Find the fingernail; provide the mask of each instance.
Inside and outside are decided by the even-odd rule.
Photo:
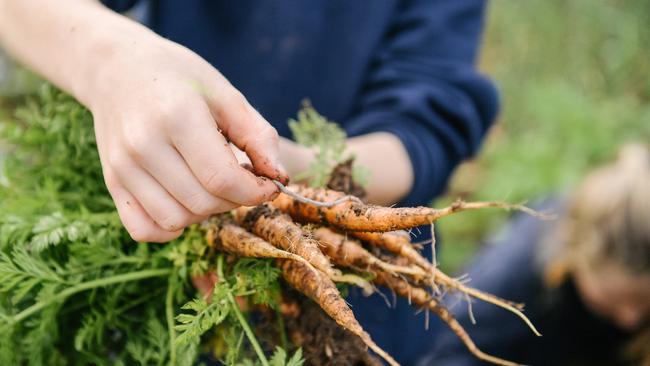
[[[282,183],[286,185],[289,181],[289,177],[286,169],[279,161],[276,166],[277,175],[276,179]]]

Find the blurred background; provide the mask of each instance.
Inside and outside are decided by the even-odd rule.
[[[436,202],[435,206],[445,206],[458,197],[468,200],[502,200],[531,203],[549,193],[568,191],[588,169],[612,158],[620,145],[630,140],[650,143],[650,0],[533,0],[525,1],[491,0],[488,7],[488,15],[480,63],[481,69],[495,80],[501,92],[502,108],[498,123],[484,143],[482,152],[476,159],[461,166],[454,175],[447,195]],[[440,262],[446,270],[456,271],[477,249],[485,238],[499,228],[508,217],[508,213],[490,210],[463,214],[448,218],[437,227],[444,241]]]
[[[531,0],[525,1],[491,0],[488,7],[488,16],[480,63],[482,71],[493,77],[501,90],[502,110],[498,124],[491,132],[479,157],[461,166],[453,177],[448,194],[436,202],[436,206],[446,205],[455,199],[525,201],[531,202],[551,192],[566,191],[591,167],[611,158],[621,144],[628,141],[650,142],[650,0]],[[447,271],[457,270],[480,246],[483,239],[495,231],[508,217],[507,213],[492,211],[461,214],[447,219],[437,227],[445,242],[440,261]],[[12,68],[0,54],[0,119],[8,116],[23,92],[34,86],[34,79],[25,70]]]

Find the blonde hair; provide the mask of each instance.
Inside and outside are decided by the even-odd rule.
[[[579,186],[572,198],[565,224],[569,265],[576,259],[587,260],[589,265],[597,265],[605,261],[613,261],[633,273],[650,273],[650,150],[642,145],[626,145],[621,149],[617,160],[590,173]]]

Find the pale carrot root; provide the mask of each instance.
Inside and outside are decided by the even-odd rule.
[[[251,207],[240,207],[234,211],[235,220],[241,225],[256,235],[262,238],[274,246],[302,257],[319,270],[329,275],[340,275],[339,271],[333,268],[328,258],[321,252],[317,242],[312,239],[299,225],[293,222],[289,216],[279,211],[269,204],[264,204],[253,208]]]
[[[314,200],[307,197],[302,196],[296,192],[293,191],[277,180],[271,181],[279,188],[281,192],[291,197],[295,200],[305,204],[309,204],[318,207],[333,207],[343,203],[350,202],[362,202],[359,198],[351,195],[346,195],[329,202],[323,202]]]
[[[263,239],[247,231],[243,228],[230,223],[225,223],[221,225],[212,227],[207,230],[206,239],[210,245],[214,245],[216,249],[231,254],[242,257],[266,258],[285,259],[294,260],[302,263],[309,267],[318,275],[318,271],[305,259],[297,255],[275,247]]]
[[[524,304],[518,303],[503,299],[499,297],[465,285],[458,281],[448,276],[439,270],[436,275],[439,280],[439,283],[445,286],[467,294],[468,295],[478,299],[502,308],[518,316],[529,328],[537,336],[542,336],[541,334],[527,316],[522,311],[524,307]]]
[[[542,336],[536,328],[528,318],[522,313],[523,304],[515,303],[481,291],[477,289],[467,286],[456,280],[448,276],[430,263],[413,247],[408,238],[401,235],[397,235],[389,232],[385,233],[361,232],[354,232],[350,234],[371,244],[378,246],[408,259],[413,263],[423,268],[422,277],[418,277],[423,281],[427,281],[427,276],[433,276],[432,280],[441,285],[467,294],[473,297],[502,308],[518,316],[531,330],[536,336]]]
[[[370,296],[375,290],[371,283],[359,276],[354,274],[342,274],[340,275],[336,275],[330,276],[330,279],[335,282],[346,283],[354,285],[362,289],[364,296]]]
[[[480,350],[475,344],[462,326],[445,307],[437,306],[433,306],[429,305],[428,308],[439,316],[461,340],[472,354],[478,358],[487,362],[490,362],[494,364],[506,366],[520,366],[521,364],[510,361],[494,356],[488,354]]]
[[[393,274],[402,274],[409,275],[417,277],[422,276],[424,273],[421,268],[417,267],[412,267],[396,265],[380,260],[374,264],[379,268],[388,273]]]
[[[321,244],[321,248],[326,255],[335,263],[340,266],[352,268],[358,268],[364,270],[368,270],[372,273],[373,268],[377,268],[392,275],[403,274],[414,276],[421,276],[425,274],[421,268],[414,266],[402,266],[389,263],[378,258],[368,251],[357,241],[349,238],[328,228],[322,227],[314,230],[314,236]]]
[[[376,278],[377,282],[386,286],[392,290],[398,295],[409,299],[409,301],[420,307],[431,311],[440,317],[459,338],[470,352],[476,357],[480,359],[494,364],[506,366],[520,366],[520,364],[487,354],[479,349],[462,326],[448,310],[429,295],[424,289],[412,285],[403,279],[380,273]]]
[[[378,346],[365,331],[362,335],[358,335],[362,340],[370,349],[387,362],[390,366],[399,366],[400,364],[389,354]]]
[[[320,243],[321,250],[336,264],[344,267],[359,268],[367,270],[373,267],[377,267],[390,273],[399,273],[413,275],[417,275],[419,272],[418,268],[412,268],[395,265],[386,262],[378,258],[364,248],[359,242],[333,230],[321,226],[313,231],[314,238]]]
[[[400,257],[407,258],[410,262],[426,269],[431,268],[431,263],[424,258],[412,245],[409,238],[398,232],[397,233],[389,232],[382,233],[378,232],[366,232],[360,231],[358,232],[350,232],[349,234],[374,246],[384,249],[393,253]],[[422,276],[428,276],[428,274],[423,272]]]
[[[457,200],[450,206],[437,210],[438,212],[436,220],[440,218],[452,215],[452,214],[465,211],[478,210],[489,208],[495,208],[510,211],[519,211],[534,217],[545,220],[554,219],[555,215],[540,212],[521,204],[513,204],[497,201],[489,201],[467,202],[461,200]]]
[[[302,263],[293,261],[281,260],[280,265],[284,279],[291,286],[314,301],[334,320],[341,326],[361,338],[364,343],[392,366],[399,365],[394,359],[374,343],[370,337],[363,329],[356,319],[352,311],[340,294],[331,280],[324,276],[317,277]]]

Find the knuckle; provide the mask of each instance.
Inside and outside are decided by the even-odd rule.
[[[246,142],[245,141],[246,152],[254,155],[252,156],[258,157],[261,155],[266,155],[266,151],[270,148],[277,147],[279,144],[279,136],[276,129],[271,126],[267,124],[259,130],[254,136],[250,136]]]
[[[124,222],[124,225],[132,239],[137,242],[144,242],[155,241],[158,236],[156,230],[156,228],[151,225],[138,225],[134,222]]]
[[[198,109],[194,102],[194,101],[183,104],[177,103],[170,103],[166,106],[164,111],[160,113],[158,123],[163,126],[169,131],[175,133],[180,132],[186,129],[188,117],[195,113],[194,111]],[[188,98],[180,98],[183,100],[188,100]]]
[[[215,213],[216,206],[209,197],[204,194],[199,193],[195,193],[188,197],[187,202],[188,202],[187,207],[188,210],[195,215],[202,216],[206,216]]]
[[[104,181],[106,186],[109,191],[110,192],[112,192],[119,186],[119,182],[115,174],[110,167],[104,167],[103,172]]]
[[[128,231],[132,239],[137,242],[143,242],[154,241],[155,237],[154,233],[150,230],[142,229],[132,229]]]
[[[158,225],[167,231],[176,231],[184,228],[190,224],[192,220],[191,216],[187,213],[179,212],[174,212],[168,214],[164,216],[158,221]]]
[[[279,135],[276,129],[269,125],[266,125],[260,133],[260,137],[263,139],[272,141],[273,142],[278,142],[279,140]]]
[[[247,206],[254,206],[262,203],[268,200],[270,194],[267,194],[265,187],[261,187],[253,191],[248,194],[243,198],[242,203]]]
[[[211,193],[218,196],[223,192],[232,190],[234,184],[233,180],[227,172],[223,169],[215,169],[208,174],[205,180],[205,188]]]
[[[129,163],[129,159],[128,155],[118,149],[109,153],[107,158],[107,162],[109,166],[107,171],[111,170],[117,172],[118,172]],[[105,178],[108,185],[110,180],[111,183],[116,183],[116,177],[113,173],[105,174]]]
[[[174,102],[166,98],[161,98],[151,102],[148,108],[143,108],[137,118],[139,121],[153,126],[159,126],[165,123],[168,119],[170,115],[169,113],[170,105]]]
[[[166,131],[173,136],[173,135],[182,134],[187,131],[188,128],[187,119],[179,118],[170,118],[170,119],[166,121],[165,128]]]
[[[151,142],[151,133],[144,128],[133,128],[128,130],[125,134],[124,139],[124,145],[127,152],[130,156],[137,160],[141,160],[147,156],[150,150]]]
[[[227,94],[222,101],[223,105],[222,111],[223,109],[224,115],[220,117],[232,120],[247,120],[250,116],[250,111],[248,102],[242,94],[238,92]]]

